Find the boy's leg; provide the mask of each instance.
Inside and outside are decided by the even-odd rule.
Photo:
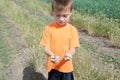
[[[53,69],[54,70],[51,70],[48,74],[48,80],[74,80],[73,73],[74,72],[67,73],[63,73]]]
[[[48,80],[61,80],[60,77],[61,79],[62,73],[58,71],[53,69],[54,70],[51,70],[48,74]]]
[[[62,78],[62,80],[74,80],[73,72],[69,72],[71,73],[63,73]]]

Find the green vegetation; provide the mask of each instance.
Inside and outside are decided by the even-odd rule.
[[[9,36],[10,31],[9,33],[8,28],[5,27],[7,26],[5,22],[7,22],[3,19],[5,18],[0,14],[0,80],[5,80],[6,70],[7,67],[9,67],[10,60],[9,62],[10,58],[9,57],[9,52],[10,50],[8,45],[6,44],[4,38],[5,40],[4,36]]]
[[[0,36],[0,62],[5,63],[3,64],[8,64],[9,60],[8,59],[8,49],[6,49],[6,46],[3,41],[1,35]]]
[[[86,30],[89,34],[96,36],[101,36],[109,38],[111,41],[113,46],[115,46],[120,47],[120,25],[119,20],[120,22],[120,0],[103,0],[105,1],[99,0],[74,0],[74,7],[76,11],[75,12],[73,15],[72,19],[71,19],[76,25],[77,23],[77,26],[82,28]]]
[[[102,18],[104,19],[100,19],[103,17],[97,16],[98,17],[94,16],[91,16],[86,14],[84,15],[80,15],[79,12],[75,11],[74,12],[73,16],[72,14],[71,21],[74,22],[72,23],[78,27],[76,28],[82,28],[82,29],[87,31],[88,33],[89,34],[95,36],[100,36],[105,37],[111,40],[112,47],[113,46],[120,47],[120,27],[119,29],[120,24],[111,19],[111,20],[105,17]]]
[[[20,29],[22,33],[22,36],[26,41],[28,45],[28,46],[31,50],[31,54],[27,55],[31,57],[30,63],[34,66],[38,72],[42,65],[43,67],[43,62],[45,61],[43,57],[45,56],[44,53],[43,49],[39,44],[44,26],[52,21],[52,18],[49,13],[50,13],[50,5],[42,0],[1,0],[0,5],[0,10],[5,16],[6,14],[7,19],[11,21],[12,24]],[[119,80],[120,78],[118,71],[119,73],[120,70],[117,68],[116,70],[114,63],[115,63],[119,64],[119,60],[107,56],[103,57],[104,56],[101,57],[97,51],[96,53],[96,47],[92,45],[83,39],[80,39],[81,48],[78,48],[76,52],[76,54],[73,58],[74,62],[74,71],[76,80]],[[112,42],[113,40],[113,45],[118,46],[120,46],[120,37],[119,24],[113,20],[109,20],[108,18],[100,17],[96,17],[88,15],[79,15],[81,14],[77,11],[74,11],[72,16],[71,19],[72,23],[78,27],[85,29],[88,33],[92,35],[103,36],[108,37]],[[94,61],[98,63],[98,65],[95,65]],[[101,60],[102,59],[106,62],[102,62]],[[112,62],[109,63],[109,62],[112,58]],[[0,43],[1,45],[3,42]]]
[[[90,1],[86,0],[74,0],[74,8],[80,12],[80,13],[84,14],[88,13],[89,14],[96,15],[101,14],[99,15],[104,14],[106,15],[106,17],[115,19],[119,19],[120,21],[120,15],[119,17],[120,13],[120,0],[103,0],[105,1],[101,0],[88,0]]]
[[[7,50],[4,48],[6,47],[5,44],[4,44],[2,39],[0,35],[0,73],[1,71],[0,76],[0,80],[6,80],[4,79],[5,77],[5,71],[4,73],[5,69],[4,67],[6,67],[6,65],[8,62],[8,57]]]

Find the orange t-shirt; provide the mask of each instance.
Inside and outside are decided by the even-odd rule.
[[[43,33],[42,39],[40,43],[41,45],[49,47],[50,49],[55,55],[60,56],[60,62],[56,63],[52,63],[50,60],[50,58],[51,57],[47,56],[47,65],[46,69],[48,72],[52,69],[55,69],[61,72],[69,72],[73,71],[73,67],[72,60],[68,61],[66,61],[63,59],[66,52],[68,52],[70,48],[72,48],[79,47],[79,43],[77,29],[75,27],[68,23],[64,26],[60,26],[56,23],[52,23],[52,24],[47,25],[44,30]]]

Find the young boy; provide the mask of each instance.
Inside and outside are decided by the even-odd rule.
[[[48,73],[48,80],[74,80],[73,74],[73,70],[72,57],[73,56],[75,52],[75,48],[80,46],[79,45],[78,34],[76,29],[75,27],[68,23],[72,12],[72,0],[53,0],[52,3],[52,10],[54,18],[54,22],[46,26],[43,32],[42,40],[40,41],[41,45],[45,46],[44,50],[47,55],[47,65],[46,69]]]

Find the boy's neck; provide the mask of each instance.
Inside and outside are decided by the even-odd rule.
[[[56,22],[54,23],[59,27],[63,27],[67,25],[67,22],[65,25],[61,25]]]

